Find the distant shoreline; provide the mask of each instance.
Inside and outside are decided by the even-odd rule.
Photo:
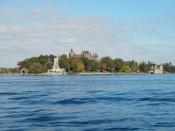
[[[78,73],[78,75],[138,75],[142,74],[142,75],[147,73],[120,73],[106,72],[81,72],[83,73]]]
[[[133,73],[135,72],[129,73],[120,73],[106,72],[84,72],[80,73],[69,73],[62,75],[53,75],[44,73],[40,74],[30,74],[26,75],[16,74],[0,74],[0,76],[79,76],[88,75],[86,76],[95,75],[149,75],[149,73]],[[163,73],[166,74],[168,73]]]

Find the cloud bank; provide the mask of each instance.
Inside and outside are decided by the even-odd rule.
[[[147,22],[146,24],[142,21],[138,23],[137,22],[125,24],[119,22],[115,22],[109,19],[105,18],[83,17],[85,18],[69,18],[63,13],[56,11],[52,5],[46,5],[48,6],[34,7],[27,8],[25,12],[21,12],[15,8],[8,10],[0,9],[1,14],[4,14],[0,18],[0,54],[1,58],[0,62],[0,66],[15,66],[18,61],[27,57],[43,54],[58,54],[67,53],[72,48],[79,52],[82,50],[91,50],[98,53],[101,57],[106,55],[114,57],[121,57],[125,59],[148,60],[153,60],[159,62],[163,61],[157,53],[159,53],[165,45],[163,41],[157,41],[150,36],[156,37],[161,35],[161,31],[154,29],[148,29],[142,28],[142,25],[154,25]],[[149,40],[143,41],[142,39],[142,35],[148,36]],[[167,49],[172,48],[171,44],[167,45]],[[162,55],[167,55],[167,52],[162,52]],[[168,55],[172,55],[170,52]]]

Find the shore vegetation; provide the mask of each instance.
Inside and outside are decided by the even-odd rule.
[[[112,58],[108,56],[100,58],[99,60],[89,59],[85,57],[77,57],[79,56],[71,57],[70,58],[65,54],[64,54],[59,57],[59,65],[61,68],[65,68],[66,72],[70,73],[95,72],[103,72],[122,73],[148,73],[151,69],[154,64],[153,62],[141,62],[139,63],[133,60],[129,61],[126,61],[120,58],[116,58],[112,59]],[[45,73],[50,69],[52,68],[55,55],[41,55],[37,57],[33,57],[25,59],[17,63],[18,67],[14,68],[0,68],[0,74],[19,73],[20,73],[20,69],[24,68],[28,68],[29,73],[34,74],[38,74]],[[162,64],[164,68],[164,71],[168,73],[175,73],[175,66],[171,63],[166,63]]]

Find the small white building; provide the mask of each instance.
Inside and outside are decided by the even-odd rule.
[[[164,70],[163,65],[156,65],[152,66],[151,72],[150,70],[149,73],[154,74],[163,74],[164,72]]]
[[[52,69],[48,70],[48,74],[55,75],[62,75],[66,74],[66,73],[65,69],[60,68],[59,63],[59,56],[58,56],[54,58],[54,62],[53,67]]]

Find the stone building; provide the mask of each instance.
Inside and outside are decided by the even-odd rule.
[[[151,71],[149,71],[149,73],[154,74],[163,74],[164,72],[164,70],[163,65],[153,65]]]
[[[98,60],[98,55],[95,53],[93,53],[89,51],[82,51],[81,56],[86,58],[91,59]]]
[[[29,72],[27,68],[23,68],[20,70],[22,76],[23,75],[28,75],[29,73]]]
[[[98,60],[98,55],[95,53],[88,51],[82,51],[81,54],[77,54],[72,48],[69,54],[69,57],[76,57],[74,56],[80,57],[84,57],[89,59]]]
[[[54,58],[54,62],[53,67],[52,69],[48,70],[48,74],[55,75],[64,75],[66,73],[65,69],[60,68],[59,63],[59,56],[58,56]]]
[[[71,50],[69,53],[69,57],[73,57],[77,56],[76,52],[72,49]]]

